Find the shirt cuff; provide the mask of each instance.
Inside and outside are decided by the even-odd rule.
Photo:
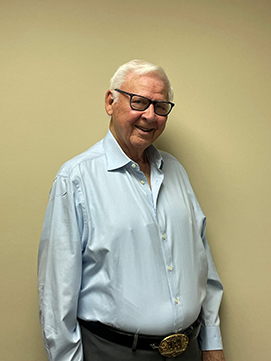
[[[203,351],[217,350],[221,350],[223,349],[223,345],[222,340],[220,328],[219,326],[207,327],[202,325],[200,331],[198,338],[199,342],[200,348]]]

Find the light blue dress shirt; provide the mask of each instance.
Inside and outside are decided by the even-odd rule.
[[[199,337],[202,350],[222,349],[218,312],[221,300],[223,289],[212,259],[205,235],[205,217],[198,203],[183,167],[174,157],[151,146],[146,151],[151,167],[151,187],[137,164],[127,157],[109,130],[106,137],[88,150],[64,164],[56,176],[51,191],[40,242],[38,266],[38,274],[40,305],[40,317],[45,346],[50,361],[83,361],[81,337],[77,317],[87,320],[98,321],[125,331],[154,335],[165,335],[188,327],[202,311],[203,323]]]

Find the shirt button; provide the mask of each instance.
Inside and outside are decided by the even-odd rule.
[[[175,298],[175,304],[178,304],[178,300],[179,299]]]
[[[166,237],[163,233],[162,237],[164,241],[166,238]]]
[[[173,267],[172,269],[172,266],[169,266],[168,269],[170,271],[172,271]]]
[[[136,168],[136,164],[133,163],[132,166],[132,168]]]
[[[141,180],[141,184],[144,185],[145,183],[145,181],[143,180]]]

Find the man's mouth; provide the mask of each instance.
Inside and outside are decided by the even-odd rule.
[[[136,128],[146,133],[152,132],[151,131],[155,128],[146,128],[141,126],[135,125]]]

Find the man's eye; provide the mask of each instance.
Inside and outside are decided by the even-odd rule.
[[[146,99],[137,97],[135,97],[132,99],[133,103],[140,104],[146,104],[148,101]]]
[[[143,104],[144,102],[140,99],[135,99],[137,100],[133,100],[133,104]]]
[[[156,108],[157,110],[168,111],[169,105],[168,103],[156,103]]]
[[[147,107],[148,105],[148,100],[143,98],[137,97],[133,97],[132,100],[132,106],[139,109],[143,109]]]

